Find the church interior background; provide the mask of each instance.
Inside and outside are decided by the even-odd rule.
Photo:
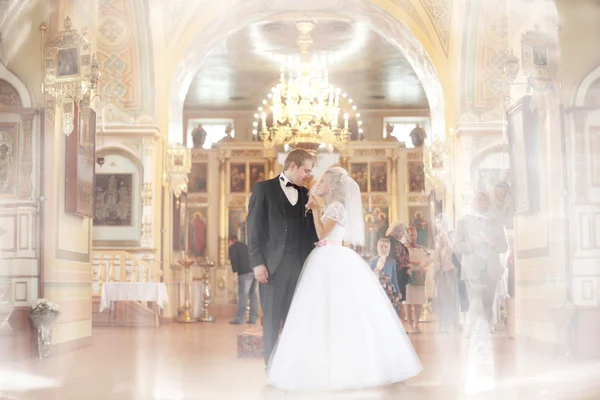
[[[228,258],[228,236],[236,235],[245,242],[247,208],[253,184],[278,175],[289,148],[306,147],[316,152],[315,179],[332,164],[345,167],[361,188],[365,219],[366,246],[356,250],[367,259],[376,254],[376,243],[395,220],[417,227],[419,244],[433,249],[435,215],[444,212],[453,224],[466,214],[474,191],[486,191],[507,232],[510,245],[504,295],[497,300],[497,327],[479,372],[496,382],[494,389],[473,390],[473,359],[459,334],[447,337],[436,333],[434,309],[427,310],[425,334],[410,337],[425,366],[424,376],[384,394],[372,393],[357,398],[529,398],[599,399],[596,361],[600,355],[600,133],[600,3],[596,0],[309,0],[0,0],[0,372],[21,373],[20,378],[0,379],[0,398],[180,398],[283,398],[265,389],[261,358],[236,358],[236,335],[243,331],[226,323],[235,313],[237,292]],[[297,67],[302,45],[334,87],[329,102],[340,106],[330,133],[313,133],[295,142],[272,133],[278,82],[287,83],[287,71]],[[122,301],[108,306],[102,299],[103,286],[112,282],[159,282],[164,308],[158,302]],[[27,317],[32,303],[41,297],[58,304],[62,313],[52,328],[48,357],[38,361],[38,333]],[[113,359],[128,353],[128,370]],[[108,385],[93,383],[94,374],[106,376]],[[85,363],[86,374],[74,371],[76,363]],[[454,372],[453,363],[460,359],[466,363]]]

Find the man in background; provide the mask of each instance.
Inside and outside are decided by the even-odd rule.
[[[246,307],[249,296],[250,299],[250,310],[248,324],[255,324],[257,319],[258,309],[258,284],[254,277],[254,273],[250,266],[249,259],[248,246],[238,240],[237,236],[233,235],[229,237],[229,255],[234,275],[234,281],[238,286],[238,295],[237,312],[234,320],[230,321],[230,324],[242,325],[246,312]]]
[[[471,213],[458,220],[454,250],[461,258],[461,278],[466,284],[470,304],[465,335],[469,336],[479,320],[493,332],[493,307],[498,283],[504,274],[505,269],[500,260],[500,255],[508,251],[508,242],[504,228],[500,221],[489,217],[490,199],[485,192],[478,191],[474,195],[471,206]]]

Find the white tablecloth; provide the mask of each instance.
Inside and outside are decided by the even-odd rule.
[[[167,287],[165,283],[155,282],[105,282],[102,289],[100,308],[100,312],[109,307],[110,302],[117,301],[140,301],[156,302],[162,309],[168,301]]]

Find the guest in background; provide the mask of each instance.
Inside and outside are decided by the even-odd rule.
[[[384,290],[388,296],[398,315],[400,318],[401,308],[401,302],[402,298],[399,289],[397,278],[396,262],[393,258],[389,257],[390,251],[390,240],[382,237],[377,244],[378,255],[370,260],[369,265],[379,280]]]
[[[405,236],[406,229],[405,224],[401,221],[397,221],[390,225],[386,233],[386,239],[388,239],[390,243],[390,256],[395,260],[396,264],[398,286],[402,301],[405,301],[406,297],[406,288],[410,278],[409,252],[406,246],[402,242]],[[400,316],[402,320],[406,320],[405,308],[402,308]]]
[[[407,229],[408,237],[408,241],[407,246],[409,254],[409,262],[411,274],[410,283],[406,286],[405,311],[408,318],[409,328],[415,333],[420,333],[419,322],[422,312],[423,306],[427,304],[427,298],[425,285],[426,281],[427,267],[430,261],[429,252],[423,247],[417,244],[417,229],[412,226]]]
[[[487,216],[490,202],[486,192],[477,191],[474,195],[471,206],[471,213],[463,217],[457,224],[456,242],[454,246],[454,251],[462,255],[462,262],[461,279],[465,281],[469,296],[470,306],[465,335],[470,336],[471,332],[481,320],[492,332],[494,330],[493,323],[493,308],[498,282],[504,274],[505,269],[500,260],[500,254],[507,252],[508,248],[508,242],[504,228],[500,221]]]
[[[237,236],[233,235],[229,237],[229,255],[234,275],[234,281],[238,286],[238,293],[237,312],[234,320],[230,321],[231,324],[242,324],[245,316],[248,299],[250,299],[250,310],[248,324],[255,324],[257,319],[258,309],[258,284],[254,277],[254,273],[250,266],[249,259],[248,246],[238,240]]]
[[[452,258],[453,263],[457,270],[458,284],[458,289],[461,315],[460,318],[461,323],[466,321],[466,314],[469,310],[469,300],[467,291],[465,283],[461,278],[461,259],[460,255],[453,251]],[[454,247],[456,240],[456,233],[454,230],[450,230],[447,235],[454,249]]]
[[[449,228],[449,224],[447,218],[444,214],[438,214],[435,221],[436,223],[437,234],[435,238],[435,248],[434,277],[437,291],[436,308],[438,316],[438,328],[441,332],[450,333],[458,326],[460,313],[459,308],[458,279],[457,270],[452,258],[453,254],[452,245],[447,235]]]

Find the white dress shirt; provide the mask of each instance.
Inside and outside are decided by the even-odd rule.
[[[279,179],[281,187],[284,193],[289,201],[292,205],[296,205],[298,201],[299,194],[297,189],[291,186],[286,186],[287,183],[290,182],[283,172],[282,172]]]

